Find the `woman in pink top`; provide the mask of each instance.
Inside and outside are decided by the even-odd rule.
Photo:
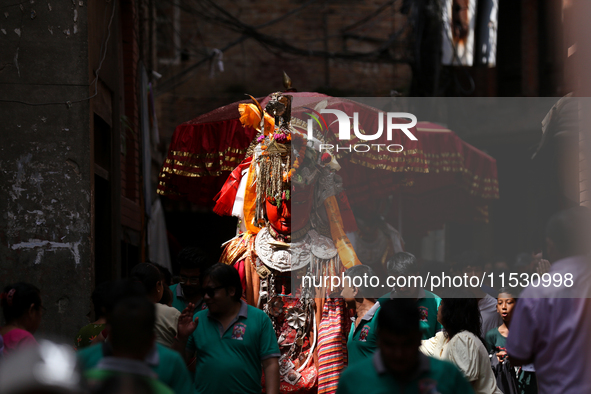
[[[41,301],[40,292],[38,288],[30,284],[21,282],[4,287],[4,292],[0,293],[0,305],[2,306],[4,318],[7,323],[6,326],[0,328],[0,334],[3,338],[4,344],[4,354],[8,355],[20,347],[37,343],[33,335],[40,326],[43,306]]]

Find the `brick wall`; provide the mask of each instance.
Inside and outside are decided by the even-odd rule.
[[[245,92],[259,97],[282,89],[282,71],[287,71],[298,91],[321,91],[337,96],[389,96],[391,90],[408,91],[411,73],[409,65],[388,63],[379,60],[357,61],[293,55],[271,47],[265,47],[253,39],[247,39],[223,53],[224,72],[215,71],[210,77],[211,63],[204,64],[197,68],[183,84],[157,97],[158,119],[161,134],[166,142],[178,124],[223,105],[244,98]],[[262,33],[283,39],[287,44],[311,50],[338,52],[367,52],[377,49],[393,34],[405,26],[407,17],[399,12],[400,1],[358,26],[351,26],[373,13],[385,3],[381,0],[371,0],[364,2],[345,1],[327,4],[321,3],[311,5],[279,22],[260,29]],[[192,2],[182,2],[180,30],[184,50],[189,51],[189,59],[174,65],[160,63],[157,71],[163,75],[161,82],[202,58],[207,51],[222,47],[239,38],[240,34],[220,26],[207,23],[192,14]],[[302,4],[285,0],[271,1],[239,1],[221,0],[216,3],[249,25],[258,26],[279,17]],[[409,55],[408,47],[408,29],[404,29],[395,43],[384,49],[399,58]]]

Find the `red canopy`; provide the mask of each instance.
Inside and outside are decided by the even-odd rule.
[[[247,148],[256,134],[255,129],[243,127],[239,120],[238,104],[253,102],[249,99],[224,106],[179,125],[174,132],[167,157],[164,162],[159,175],[158,193],[174,199],[188,200],[200,206],[210,207],[214,205],[213,198],[222,187],[228,175],[245,157]],[[289,94],[293,96],[292,107],[307,106],[329,96],[319,93],[295,92]],[[264,97],[257,99],[264,108],[270,97]]]
[[[424,231],[435,228],[448,221],[460,221],[487,220],[487,205],[494,199],[499,199],[496,164],[494,159],[463,141],[452,131],[434,123],[420,122],[410,130],[418,139],[412,142],[403,132],[394,132],[391,140],[387,140],[385,132],[378,140],[367,142],[354,138],[350,141],[338,141],[338,124],[330,125],[336,117],[325,113],[324,118],[330,126],[326,136],[328,142],[345,146],[357,144],[400,144],[405,148],[401,153],[377,152],[373,149],[367,152],[350,152],[340,149],[336,155],[342,168],[338,173],[342,178],[352,208],[367,207],[379,200],[389,196],[395,196],[389,215],[391,223],[396,223],[399,211],[403,212],[405,231]],[[158,193],[169,197],[186,199],[203,206],[213,207],[213,197],[222,187],[228,175],[245,157],[247,148],[256,134],[255,130],[242,127],[239,121],[238,101],[179,125],[175,131],[168,156],[161,170]],[[313,93],[293,93],[292,115],[305,120],[305,114],[319,102],[326,100],[326,108],[343,110],[346,114],[359,113],[359,125],[368,135],[377,131],[379,110],[350,100]],[[259,100],[264,107],[269,98]]]
[[[370,211],[378,209],[386,213],[387,221],[395,225],[402,224],[401,229],[406,235],[410,233],[419,235],[433,229],[440,228],[445,222],[466,223],[477,221],[488,221],[488,206],[492,200],[499,198],[496,164],[496,160],[462,140],[450,130],[431,122],[419,122],[414,133],[421,145],[413,152],[406,151],[405,159],[394,163],[398,165],[383,170],[379,164],[361,157],[352,157],[348,160],[340,160],[342,168],[339,173],[343,178],[348,198],[354,210]],[[385,208],[383,200],[392,197]]]

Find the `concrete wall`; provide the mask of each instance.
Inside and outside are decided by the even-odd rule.
[[[93,278],[91,256],[91,169],[89,115],[89,86],[87,10],[87,0],[36,2],[32,0],[2,7],[0,13],[0,100],[17,100],[32,103],[56,102],[60,104],[32,106],[14,102],[0,101],[0,286],[16,281],[26,281],[40,287],[44,305],[47,309],[40,334],[53,336],[60,335],[72,341],[77,329],[88,322],[85,315],[89,312]],[[71,108],[64,103],[72,102]]]

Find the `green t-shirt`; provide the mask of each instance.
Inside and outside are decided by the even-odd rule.
[[[421,288],[419,291],[419,297],[416,302],[417,307],[419,308],[420,316],[420,327],[423,334],[422,339],[428,339],[434,337],[436,333],[442,330],[442,326],[437,320],[437,314],[439,306],[441,302],[441,298],[431,292]],[[382,304],[391,299],[391,293],[387,293],[378,300]]]
[[[377,302],[363,317],[357,327],[355,327],[355,322],[352,323],[347,343],[348,365],[352,365],[371,357],[377,349],[377,334],[376,336],[378,314],[380,309],[380,304]]]
[[[241,308],[236,318],[224,332],[219,322],[209,315],[209,310],[200,311],[195,315],[199,317],[199,324],[188,340],[187,349],[192,352],[196,352],[195,384],[197,393],[244,393],[261,394],[262,361],[271,357],[279,357],[280,353],[275,332],[270,319],[264,312],[241,301]]]
[[[452,364],[448,362],[421,355],[421,367],[415,372],[414,376],[410,376],[407,382],[402,382],[386,371],[383,366],[379,368],[377,359],[382,358],[378,350],[373,356],[345,369],[340,378],[336,394],[395,394],[399,393],[410,394],[429,394],[433,393],[446,394],[474,394],[472,388],[459,370]]]
[[[495,351],[496,354],[500,349],[495,349],[496,347],[501,348],[500,350],[506,350],[506,337],[502,336],[498,330],[498,328],[494,328],[489,331],[485,334],[485,340],[488,353]]]
[[[520,394],[538,394],[537,381],[535,372],[519,370],[517,377],[517,385]],[[487,332],[485,336],[486,347],[489,353],[497,353],[502,350],[506,351],[506,344],[507,338],[502,335],[496,327]]]
[[[122,376],[126,374],[121,373],[98,369],[91,369],[84,373],[85,378],[92,383],[94,381],[104,381],[112,377],[117,376]],[[174,394],[175,392],[167,386],[156,379],[142,376],[141,378],[146,381],[152,390],[152,393],[157,394]]]
[[[434,337],[437,333],[443,329],[441,325],[437,320],[438,309],[442,299],[433,293],[423,289],[424,295],[417,300],[417,306],[419,310],[421,318],[420,323],[420,327],[423,332],[423,339],[428,339]]]
[[[148,362],[153,371],[158,375],[158,380],[170,387],[175,393],[179,394],[192,393],[193,389],[191,378],[182,357],[175,351],[157,343],[156,345],[158,362],[156,366],[154,362]],[[100,343],[83,349],[77,352],[78,359],[80,360],[81,368],[85,371],[95,368],[99,361],[103,359],[108,348],[108,345]]]
[[[179,284],[174,284],[169,287],[172,293],[173,300],[172,301],[172,307],[176,308],[178,310],[182,313],[185,308],[187,307],[187,303],[184,298],[178,296],[177,292],[180,290],[176,288],[181,285]]]

